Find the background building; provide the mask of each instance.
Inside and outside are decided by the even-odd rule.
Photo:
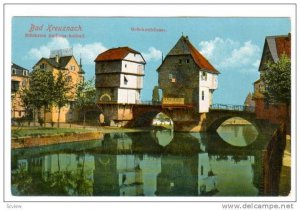
[[[146,63],[143,57],[140,52],[134,50],[128,47],[119,47],[110,49],[98,55],[95,60],[96,66],[95,71],[96,77],[96,81],[97,99],[99,102],[104,101],[112,101],[118,103],[122,103],[133,104],[140,103],[141,99],[141,90],[143,86],[144,67]]]
[[[187,36],[181,36],[177,43],[175,45],[170,51],[157,70],[158,74],[159,74],[158,79],[159,88],[161,88],[163,93],[163,106],[181,105],[185,106],[192,105],[197,108],[196,112],[204,113],[209,111],[209,107],[212,103],[212,95],[214,90],[217,89],[218,84],[217,77],[219,73],[199,51],[192,45]]]
[[[73,121],[73,103],[75,99],[76,88],[77,84],[83,81],[85,72],[83,71],[81,63],[79,65],[78,63],[73,55],[62,55],[62,53],[51,53],[50,58],[42,58],[34,65],[33,70],[48,70],[52,71],[54,76],[58,74],[59,71],[63,71],[66,73],[67,77],[71,84],[72,89],[69,91],[70,96],[69,103],[61,109],[60,118],[60,122],[68,122]],[[52,107],[50,112],[47,113],[46,118],[46,122],[58,122],[58,107]]]
[[[25,116],[25,108],[21,101],[20,96],[20,92],[23,88],[28,87],[29,75],[29,70],[26,69],[14,63],[12,63],[11,68],[11,117],[14,118],[20,118],[24,116]]]
[[[285,104],[271,104],[264,98],[263,92],[265,88],[265,84],[263,82],[261,78],[265,71],[268,71],[266,64],[269,62],[277,62],[282,55],[285,54],[290,58],[291,54],[291,37],[289,33],[288,35],[272,36],[266,36],[263,51],[259,68],[260,75],[260,79],[254,82],[254,90],[253,99],[255,102],[255,111],[257,119],[265,119],[269,120],[274,123],[279,123],[286,119],[288,115],[287,115],[286,111],[287,109]]]

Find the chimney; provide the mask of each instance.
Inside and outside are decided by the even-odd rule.
[[[59,62],[59,56],[57,54],[55,57],[55,60],[58,64]]]

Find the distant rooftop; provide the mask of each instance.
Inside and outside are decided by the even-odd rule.
[[[28,76],[29,72],[29,70],[14,63],[12,63],[11,68],[11,74],[13,75],[24,76]]]

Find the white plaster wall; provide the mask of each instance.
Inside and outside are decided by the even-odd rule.
[[[140,63],[131,62],[126,60],[123,60],[122,63],[122,67],[121,71],[124,72],[129,73],[140,74],[144,74],[144,64]]]
[[[209,88],[207,87],[201,87],[200,85],[199,92],[199,113],[204,113],[209,112],[210,99]],[[202,91],[204,91],[204,100],[202,100]]]
[[[142,63],[145,62],[141,55],[142,54],[138,54],[130,53],[123,59],[126,60]]]
[[[199,74],[199,113],[204,113],[209,111],[209,108],[212,103],[213,93],[212,95],[211,90],[215,90],[216,89],[218,85],[217,76],[218,75],[214,74],[207,73],[207,80],[202,80],[202,71],[200,71]],[[204,100],[202,100],[202,91],[204,91]]]
[[[121,89],[123,87],[127,88],[140,89],[143,87],[143,78],[138,76],[134,75],[121,74],[120,77],[121,77],[120,79],[121,83],[120,81],[120,85]],[[127,80],[128,81],[126,85],[124,79],[124,78],[125,76]]]
[[[119,88],[118,91],[118,103],[124,103],[135,104],[137,100],[140,100],[140,95],[138,91],[137,90],[129,89],[123,89]]]
[[[210,89],[216,89],[218,85],[217,76],[216,74],[207,73],[207,80],[202,80],[201,75],[202,77],[202,71],[199,72],[200,86],[204,87],[208,87]]]

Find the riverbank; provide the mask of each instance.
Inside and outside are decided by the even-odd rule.
[[[57,144],[69,143],[74,142],[94,140],[99,139],[103,139],[104,134],[108,133],[127,132],[146,132],[152,129],[150,128],[145,128],[137,129],[116,127],[102,126],[86,126],[75,124],[61,124],[60,128],[52,127],[33,127],[35,126],[17,128],[19,127],[12,127],[11,134],[12,145],[12,149],[34,147],[43,146]]]
[[[36,137],[29,136],[17,138],[12,138],[12,140],[11,145],[12,149],[25,148],[35,147],[44,146],[50,145],[67,143],[83,141],[87,141],[99,139],[103,139],[104,135],[103,133],[94,131],[90,131],[92,132],[73,133],[61,134],[54,135],[34,136]]]

